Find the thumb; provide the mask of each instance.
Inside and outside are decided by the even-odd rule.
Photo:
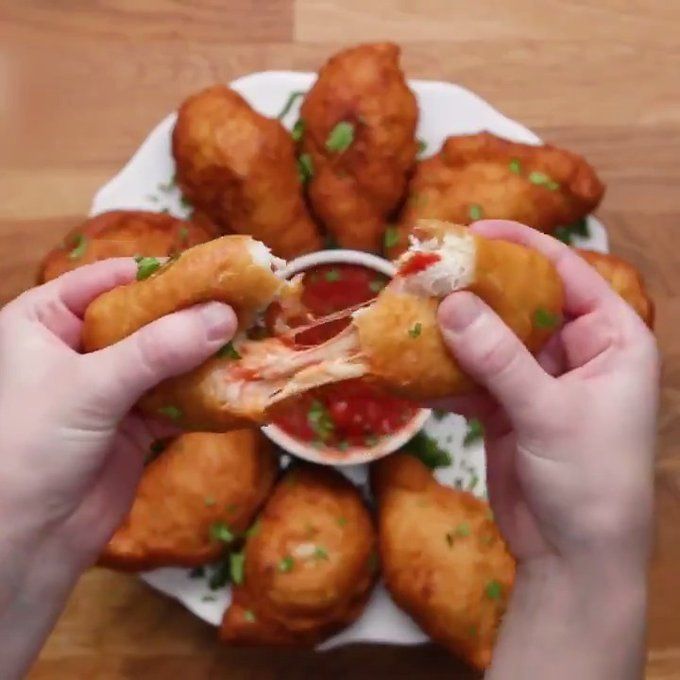
[[[438,316],[440,327],[444,341],[464,371],[491,393],[503,407],[511,421],[526,415],[537,402],[537,394],[549,388],[552,378],[544,371],[515,334],[503,322],[492,309],[471,292],[456,292],[446,298],[439,307]]]
[[[109,347],[87,355],[83,358],[90,364],[88,374],[97,376],[96,381],[105,400],[105,407],[116,418],[122,417],[135,404],[142,394],[165,379],[184,373],[200,365],[232,338],[237,328],[237,319],[231,307],[217,302],[208,302],[167,315],[147,325],[123,340]]]

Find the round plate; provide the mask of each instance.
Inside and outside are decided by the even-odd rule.
[[[90,215],[114,209],[166,210],[180,217],[186,216],[189,211],[182,203],[180,193],[173,183],[174,169],[170,140],[176,116],[173,112],[154,128],[125,167],[94,196]],[[425,156],[436,153],[447,136],[473,133],[485,130],[514,141],[538,145],[541,141],[533,132],[502,114],[475,94],[460,86],[442,82],[410,80],[409,84],[417,96],[420,112],[417,134],[426,144]],[[451,454],[452,464],[436,471],[437,478],[443,483],[467,489],[482,497],[486,494],[484,452],[480,442],[465,447],[466,422],[461,416],[449,415],[439,419],[432,417],[423,429]],[[353,625],[320,646],[326,648],[356,642],[375,642],[401,644],[415,644],[425,642],[427,638],[405,613],[395,606],[382,586],[378,585],[362,617]],[[223,612],[230,601],[230,590],[226,588],[211,592],[205,578],[192,578],[188,569],[164,568],[143,574],[142,578],[154,588],[180,601],[185,607],[210,624],[219,625]],[[263,115],[275,116],[281,111],[291,92],[308,90],[316,78],[316,74],[284,71],[270,71],[248,75],[229,84]],[[574,240],[576,245],[604,252],[608,250],[606,231],[597,219],[588,217],[590,238]],[[338,468],[367,492],[365,465]],[[290,128],[298,117],[299,99],[282,121]]]

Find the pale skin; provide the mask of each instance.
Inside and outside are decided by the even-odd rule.
[[[485,422],[490,497],[497,520],[518,562],[518,577],[488,677],[506,679],[537,677],[547,680],[640,677],[644,654],[645,580],[652,512],[652,463],[657,403],[658,359],[653,337],[633,313],[581,259],[552,239],[510,222],[478,222],[474,229],[488,236],[523,242],[553,258],[566,285],[568,323],[536,362],[490,310],[469,293],[455,293],[439,306],[443,336],[461,364],[488,391],[448,404],[452,408]],[[82,315],[89,302],[102,292],[134,278],[136,266],[128,259],[88,265],[21,296],[0,311],[0,518],[11,518],[0,523],[0,653],[4,679],[25,675],[81,572],[91,565],[129,508],[151,442],[172,429],[130,411],[140,395],[163,379],[190,370],[218,350],[235,333],[236,321],[230,308],[214,302],[169,315],[110,348],[84,356],[78,352]]]

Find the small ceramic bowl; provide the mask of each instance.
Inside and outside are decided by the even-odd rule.
[[[431,409],[418,409],[412,418],[393,434],[382,437],[376,445],[368,447],[358,446],[340,450],[329,447],[320,448],[295,438],[276,425],[271,424],[262,428],[266,436],[286,451],[302,459],[319,464],[340,466],[367,463],[392,453],[412,438],[422,427],[431,414]],[[392,263],[375,255],[359,251],[338,249],[321,251],[302,256],[290,261],[282,273],[285,278],[289,278],[306,270],[320,265],[331,264],[348,264],[361,265],[390,277],[394,276],[396,270]]]

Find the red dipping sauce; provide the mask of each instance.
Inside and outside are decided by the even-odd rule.
[[[385,393],[363,379],[354,379],[321,387],[306,393],[281,407],[272,422],[290,435],[303,442],[342,450],[354,446],[370,447],[378,443],[381,437],[397,432],[417,414],[419,408],[411,402]],[[389,281],[388,277],[367,267],[351,264],[328,264],[311,268],[304,273],[302,302],[315,317],[321,317],[372,300]],[[351,323],[350,318],[343,318],[302,332],[295,337],[298,344],[315,345],[330,339]]]

